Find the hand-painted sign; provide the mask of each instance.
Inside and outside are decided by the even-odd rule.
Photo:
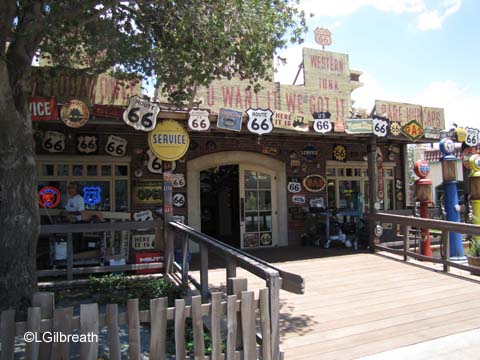
[[[155,243],[155,234],[136,234],[132,236],[132,248],[135,250],[141,250],[154,249]]]
[[[411,120],[402,127],[402,133],[414,142],[416,140],[423,136],[424,132],[423,133],[423,128],[421,124],[415,120]]]
[[[466,130],[465,144],[469,146],[474,147],[478,145],[478,142],[479,130],[475,128],[467,127]]]
[[[376,99],[375,104],[376,113],[379,115],[384,115],[391,121],[399,121],[402,126],[412,120],[416,120],[422,127],[430,127],[438,129],[442,129],[445,127],[444,110],[440,108],[423,107],[419,105],[384,101]]]
[[[307,176],[303,181],[303,185],[307,191],[312,192],[318,192],[322,191],[325,187],[326,185],[326,181],[324,177],[320,175],[316,174],[314,174]]]
[[[388,121],[378,118],[373,118],[373,133],[378,137],[384,137],[387,135],[388,131]]]
[[[113,135],[109,135],[105,146],[105,152],[112,156],[119,157],[125,156],[127,147],[128,141],[124,138]]]
[[[279,111],[275,111],[274,116],[273,124],[275,128],[279,128],[284,129],[297,131],[308,132],[309,128],[308,123],[302,115],[295,114],[284,112]]]
[[[340,144],[334,144],[333,149],[333,160],[345,162],[347,161],[347,150],[345,146]]]
[[[298,182],[289,182],[287,186],[288,192],[293,193],[297,193],[301,192],[301,184]]]
[[[311,161],[316,160],[318,156],[319,152],[318,148],[316,146],[312,145],[306,145],[302,150],[300,153],[306,160]]]
[[[175,207],[184,207],[186,200],[185,195],[181,193],[177,193],[173,194],[172,202]]]
[[[273,112],[269,109],[258,109],[260,108],[254,109],[251,108],[246,111],[248,118],[247,127],[250,132],[260,135],[264,134],[271,133],[273,129],[273,121],[272,123]]]
[[[28,100],[28,105],[31,116],[32,121],[44,121],[57,120],[58,116],[57,104],[55,98],[30,97]]]
[[[219,111],[217,123],[217,128],[225,129],[228,130],[237,131],[237,132],[241,131],[242,125],[242,120],[243,112],[229,109],[221,108]]]
[[[78,136],[77,137],[77,148],[78,152],[85,154],[90,154],[98,152],[98,137],[94,135],[80,135]]]
[[[95,205],[100,203],[101,201],[101,187],[97,186],[86,186],[88,187],[83,187],[83,196],[85,204],[90,205]]]
[[[188,128],[193,131],[204,131],[209,130],[210,127],[209,112],[206,110],[193,109],[189,111]]]
[[[188,133],[178,122],[171,120],[166,120],[159,123],[154,130],[149,133],[148,139],[149,147],[154,154],[160,159],[166,161],[174,161],[180,159],[187,152],[189,145],[189,137]]]
[[[147,158],[147,168],[150,173],[159,174],[163,173],[163,161],[156,157],[150,149],[149,148],[146,152]],[[174,171],[176,168],[176,163],[177,162],[173,161],[168,163],[170,163],[170,169],[168,170]]]
[[[65,134],[59,132],[53,131],[46,131],[44,137],[42,141],[42,146],[46,151],[54,153],[58,152],[62,152],[65,148]]]
[[[372,119],[346,119],[345,122],[345,132],[349,134],[369,134],[373,133],[373,124]]]
[[[172,174],[173,179],[172,184],[174,188],[181,188],[185,186],[185,179],[184,174]]]
[[[134,97],[129,98],[129,102],[128,106],[123,114],[123,119],[126,124],[133,127],[138,130],[147,131],[152,131],[156,126],[157,116],[160,111],[160,108],[158,104],[143,99],[137,96],[132,96]]]
[[[60,204],[61,198],[60,191],[56,187],[50,186],[46,186],[41,188],[38,192],[38,199],[39,205],[43,208],[55,208]]]
[[[149,203],[161,204],[163,197],[163,184],[162,180],[137,180],[134,189],[134,199],[136,204],[151,204]]]
[[[60,116],[63,122],[68,126],[74,128],[78,128],[84,126],[88,122],[89,118],[89,110],[86,104],[81,101],[77,100],[71,100],[64,105],[63,105],[60,112]]]

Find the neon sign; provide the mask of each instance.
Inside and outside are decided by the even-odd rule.
[[[44,208],[53,208],[57,207],[60,203],[61,198],[60,193],[60,192],[57,188],[50,186],[46,186],[41,188],[38,192],[38,197],[39,205]]]
[[[84,199],[85,204],[90,205],[95,205],[100,203],[101,201],[101,187],[97,186],[91,186],[87,187],[83,187]]]

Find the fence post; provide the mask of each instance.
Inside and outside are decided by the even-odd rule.
[[[236,273],[237,263],[236,259],[230,256],[226,256],[225,258],[226,262],[226,266],[227,294],[232,294],[234,293],[232,289],[228,287],[232,284],[228,279],[232,278],[236,278]]]
[[[444,260],[443,266],[443,270],[444,272],[448,272],[450,271],[450,267],[451,266],[447,265],[447,261],[449,261],[450,247],[449,235],[449,231],[445,230],[442,230],[441,240],[443,249],[442,259]]]
[[[32,297],[32,307],[39,307],[41,312],[41,318],[46,319],[53,319],[54,315],[55,304],[54,297],[54,293],[50,292],[35,292]],[[45,342],[41,342],[39,352],[39,359],[51,359],[52,355],[52,343]]]
[[[404,259],[405,263],[409,258],[406,252],[409,251],[410,245],[410,238],[409,234],[410,228],[408,225],[404,225],[406,226],[403,226],[404,240]]]
[[[204,303],[208,301],[208,247],[204,243],[200,243],[200,258],[201,262],[200,267],[200,280],[201,290],[202,302]]]
[[[229,278],[227,281],[227,289],[231,289],[231,293],[227,293],[227,295],[236,295],[236,299],[241,299],[241,295],[243,291],[247,291],[248,285],[246,278]],[[241,325],[242,324],[241,311],[239,311],[237,315],[236,346],[237,349],[241,348],[243,344],[242,328]]]
[[[271,328],[272,360],[279,360],[280,339],[279,334],[279,313],[280,309],[279,294],[281,286],[281,279],[278,274],[274,276],[271,276],[267,282],[267,285],[269,289],[270,311]]]
[[[67,233],[67,280],[69,281],[73,280],[73,240],[72,233]]]

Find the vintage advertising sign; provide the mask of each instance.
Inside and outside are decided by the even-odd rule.
[[[275,128],[279,128],[284,129],[297,131],[308,132],[309,128],[308,122],[303,115],[293,114],[279,111],[275,111],[274,116],[273,124]]]
[[[423,128],[421,124],[415,120],[413,120],[409,122],[402,126],[402,133],[406,136],[411,140],[414,141],[418,139],[423,136],[424,132],[423,133]]]
[[[334,144],[333,148],[333,152],[332,156],[334,160],[339,161],[346,162],[347,160],[347,150],[345,146],[340,144]]]
[[[440,139],[440,129],[436,129],[431,127],[426,127],[428,128],[424,128],[424,137],[427,139],[433,139],[437,140]]]
[[[41,188],[38,192],[38,199],[39,205],[43,208],[55,208],[60,204],[61,198],[60,192],[58,188],[51,186],[46,186]]]
[[[132,236],[132,248],[135,250],[141,250],[154,249],[155,245],[155,234],[136,234]]]
[[[221,108],[218,115],[217,128],[235,131],[240,132],[242,127],[242,120],[243,112],[224,108]]]
[[[349,134],[369,134],[373,133],[373,123],[372,119],[345,119],[345,132]]]
[[[465,128],[466,132],[465,141],[464,139],[465,144],[469,146],[474,147],[478,145],[478,142],[479,130],[475,128],[467,127]]]
[[[136,204],[162,204],[163,196],[163,182],[160,178],[160,180],[137,180],[137,181],[134,187],[134,199]]]
[[[58,116],[57,102],[56,102],[55,98],[30,97],[28,100],[28,106],[31,116],[32,121],[46,121],[57,120]]]
[[[62,132],[50,131],[46,131],[42,141],[42,148],[49,152],[53,153],[62,152],[65,148],[65,134],[61,133]]]
[[[86,205],[88,205],[92,206],[100,203],[102,199],[101,194],[101,187],[99,186],[87,186],[82,188],[84,201]]]
[[[303,195],[293,195],[292,198],[292,203],[295,204],[305,204],[306,200],[305,196]]]
[[[211,125],[210,122],[209,117],[209,113],[207,110],[191,109],[189,112],[188,126],[189,130],[196,131],[204,131],[209,130]]]
[[[271,133],[273,130],[273,121],[272,123],[273,112],[269,109],[262,109],[258,108],[254,109],[251,108],[246,111],[248,118],[247,127],[250,132],[260,135]]]
[[[171,173],[167,172],[166,171],[163,175],[163,180],[164,202],[164,216],[168,218],[172,216],[173,214],[173,191],[172,193],[173,187],[172,183],[173,181],[173,177]]]
[[[88,122],[89,118],[89,110],[86,104],[81,101],[77,100],[71,100],[64,105],[63,105],[60,112],[60,116],[63,122],[68,126],[74,128],[78,128],[84,126]]]
[[[149,147],[155,156],[164,161],[174,161],[179,159],[184,156],[188,149],[190,140],[188,133],[178,122],[171,120],[166,120],[159,123],[154,130],[149,133],[148,139]]]
[[[163,171],[163,161],[156,157],[150,149],[149,148],[146,152],[147,157],[147,161],[146,165],[149,172],[152,173],[157,174],[161,174]],[[174,171],[176,168],[176,163],[177,162],[174,161],[170,162],[170,169],[168,170]]]
[[[97,153],[98,151],[98,137],[94,135],[78,135],[77,138],[77,145],[76,147],[78,152],[84,154],[90,154]]]
[[[297,193],[301,192],[301,183],[299,182],[291,181],[289,182],[288,183],[287,188],[288,192],[293,193]]]
[[[150,210],[143,210],[145,211],[141,211],[134,213],[133,212],[132,219],[135,221],[150,221],[154,220],[152,211]],[[137,229],[137,231],[146,231],[150,229],[148,228],[144,228],[146,229]]]
[[[316,174],[314,174],[307,176],[303,181],[303,185],[306,190],[310,192],[318,192],[322,191],[325,187],[326,185],[326,181],[324,177],[320,175]]]
[[[391,121],[396,121],[400,122],[402,126],[411,120],[415,120],[424,127],[429,127],[437,129],[443,129],[445,126],[444,111],[442,108],[424,107],[415,104],[411,104],[379,100],[375,100],[375,108],[377,115],[386,116]]]
[[[300,153],[307,161],[312,161],[317,159],[319,154],[319,151],[317,147],[313,145],[306,145],[302,150]]]
[[[314,32],[315,34],[315,40],[318,44],[322,46],[326,46],[331,45],[332,41],[331,36],[331,32],[327,29],[323,28],[319,28],[317,27]]]
[[[133,97],[129,99],[129,103],[126,109],[123,114],[123,119],[126,124],[133,127],[138,130],[147,131],[151,131],[155,128],[156,124],[157,116],[160,111],[160,108],[158,104],[143,99],[137,96],[133,96]]]
[[[123,116],[124,111],[123,107],[119,106],[111,105],[99,105],[95,104],[93,107],[92,115],[96,117],[106,118],[117,119],[121,119]]]
[[[128,142],[127,139],[117,136],[113,135],[109,135],[105,146],[105,152],[108,154],[112,156],[118,157],[122,157],[126,154],[127,146]]]

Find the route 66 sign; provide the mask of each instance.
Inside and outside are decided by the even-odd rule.
[[[123,114],[123,119],[126,124],[133,127],[138,130],[146,131],[148,132],[152,130],[156,127],[156,122],[157,116],[160,111],[159,105],[143,99],[137,96],[132,96],[134,97],[129,98],[129,104]]]
[[[121,157],[125,155],[128,142],[126,139],[113,135],[109,135],[105,147],[105,152],[112,156]]]
[[[138,212],[137,212],[132,215],[134,221],[150,221],[154,220],[152,211],[150,210],[146,210]],[[143,228],[145,229],[136,229],[139,231],[143,231],[150,230],[147,228]]]
[[[321,116],[325,113],[315,113],[313,114],[314,118],[314,122],[313,127],[314,131],[321,133],[327,133],[331,131],[332,131],[332,124],[329,118]]]
[[[378,137],[384,137],[387,135],[388,125],[388,121],[377,118],[373,118],[373,133]]]
[[[191,109],[189,112],[188,126],[190,130],[197,131],[205,131],[209,129],[211,124],[209,118],[209,112],[206,110]]]
[[[478,145],[478,129],[474,128],[466,127],[466,133],[465,144],[473,147]]]
[[[288,191],[288,192],[293,193],[297,193],[301,192],[301,184],[298,182],[289,182],[287,187]]]
[[[184,174],[171,174],[173,175],[173,179],[172,184],[174,188],[181,188],[185,186],[185,179]]]
[[[162,160],[161,160],[154,155],[153,152],[149,149],[146,154],[147,154],[147,168],[151,173],[160,174],[163,172]],[[176,162],[172,160],[171,165],[171,171],[174,171],[176,167]]]
[[[81,135],[77,137],[77,150],[81,153],[83,153],[88,154],[97,152],[98,149],[97,142],[98,139],[97,136],[91,135]]]
[[[248,120],[247,127],[250,132],[260,135],[272,132],[273,128],[273,121],[272,123],[273,112],[269,109],[255,109],[249,108],[246,112],[248,116]]]
[[[181,193],[177,193],[173,195],[173,199],[172,201],[174,206],[177,207],[183,207],[185,204],[185,195]]]
[[[61,133],[62,132],[50,131],[46,131],[44,137],[42,141],[42,146],[46,151],[54,153],[58,152],[62,152],[65,148],[65,134]]]

